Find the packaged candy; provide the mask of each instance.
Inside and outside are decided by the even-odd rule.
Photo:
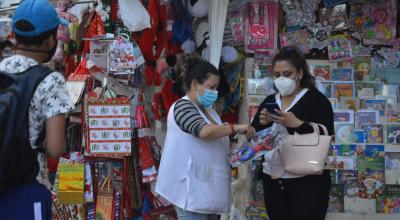
[[[286,128],[279,124],[274,124],[270,127],[256,133],[255,137],[251,141],[243,143],[239,149],[236,149],[231,152],[231,166],[236,167],[245,162],[259,157],[267,152],[280,146],[280,145],[287,136],[287,132]]]

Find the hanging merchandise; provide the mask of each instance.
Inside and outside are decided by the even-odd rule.
[[[323,0],[325,8],[326,7],[332,7],[336,5],[348,2],[350,0]]]
[[[95,207],[96,215],[96,219],[113,219],[112,215],[113,211],[113,190],[111,187],[111,180],[109,175],[101,184],[99,188],[96,203],[96,209]]]
[[[310,42],[309,44],[310,37],[309,32],[305,29],[300,29],[300,30],[289,32],[282,32],[280,35],[280,43],[282,47],[293,46],[297,46],[304,54],[308,54],[311,48],[310,47]]]
[[[328,46],[329,42],[331,27],[329,26],[321,26],[321,24],[319,22],[317,25],[311,28],[310,27],[311,37],[309,40],[309,43],[311,48],[316,48],[320,50]]]
[[[84,204],[84,188],[85,164],[76,162],[65,160],[60,160],[60,163],[58,165],[58,194],[57,196],[60,202],[64,204]]]
[[[285,17],[285,22],[287,27],[291,27],[302,26],[302,19],[301,21],[302,15],[302,11],[300,6],[300,2],[296,0],[280,0],[281,3],[286,14]]]
[[[209,5],[209,0],[190,0],[188,6],[189,11],[193,17],[200,18],[204,17],[208,15]]]
[[[396,51],[391,48],[384,48],[384,47],[379,50],[372,50],[371,60],[372,62],[372,66],[377,67],[388,67],[395,68],[399,66],[400,64],[400,52],[398,51]]]
[[[84,92],[86,86],[86,82],[87,76],[85,75],[70,75],[66,83],[67,89],[72,101],[73,105],[75,106],[79,103]]]
[[[257,1],[248,3],[247,13],[247,17],[245,21],[246,32],[245,37],[245,51],[248,53],[254,53],[255,50],[270,50],[274,51],[277,47],[278,27],[278,3],[275,1]]]
[[[231,30],[231,31],[233,38],[233,43],[235,46],[239,46],[243,45],[245,36],[245,29],[244,25],[245,23],[243,15],[241,11],[239,10],[236,10],[228,12],[228,19]]]
[[[303,26],[309,27],[315,25],[316,19],[315,11],[317,11],[320,0],[302,0],[301,4],[302,14],[302,20]]]
[[[118,0],[119,6],[119,12],[123,21],[124,25],[132,32],[136,32],[141,31],[148,28],[151,28],[150,17],[149,13],[139,0]]]
[[[122,74],[133,73],[133,70],[145,62],[144,58],[139,47],[134,43],[129,42],[122,38],[119,37],[111,43],[110,48],[110,64],[109,68],[111,72],[116,72],[116,74]]]
[[[172,0],[173,13],[173,17],[174,19],[172,28],[173,36],[172,41],[176,43],[182,43],[188,39],[192,39],[192,32],[191,21],[192,19],[189,12],[188,7],[188,1],[190,0]]]
[[[336,36],[331,36],[330,41],[328,48],[329,58],[330,62],[335,62],[344,60],[348,60],[352,59],[353,55],[352,54],[352,41],[348,40],[346,35],[334,35]]]
[[[135,113],[135,117],[136,123],[138,129],[139,143],[139,153],[140,159],[143,178],[143,182],[147,183],[155,181],[157,177],[157,168],[160,160],[161,154],[161,150],[155,138],[154,133],[151,128],[148,118],[145,111],[145,106],[143,105],[144,97],[143,91],[141,91],[139,95],[139,102],[136,107]]]
[[[106,19],[104,22],[104,27],[107,33],[114,33],[115,29],[117,25],[117,14],[119,10],[118,5],[118,1],[114,0],[103,0],[101,1],[102,5],[102,11],[105,11],[106,13]]]
[[[87,125],[86,132],[86,139],[87,143],[86,150],[87,155],[98,157],[106,157],[127,156],[131,155],[132,142],[131,139],[131,128],[130,103],[128,98],[101,98],[107,95],[107,89],[99,98],[96,93],[89,93],[86,101],[85,116]]]
[[[156,63],[160,56],[164,48],[166,33],[166,26],[165,5],[161,5],[159,0],[146,0],[144,5],[149,13],[151,20],[151,28],[138,32],[133,33],[132,36],[138,44],[146,62],[145,78],[147,85],[160,85],[161,83],[160,75],[155,71]]]
[[[393,44],[393,40],[395,39],[396,35],[397,9],[397,0],[389,0],[387,1],[381,2],[373,4],[364,4],[363,9],[364,14],[366,19],[363,32],[363,41],[365,44],[382,45],[386,45]]]
[[[330,18],[329,22],[332,27],[332,30],[335,31],[341,30],[348,29],[350,25],[349,22],[347,14],[347,5],[345,4],[335,6],[332,10],[331,8]]]
[[[103,23],[100,16],[95,12],[92,18],[86,34],[86,38],[89,39],[93,38],[93,37],[105,35],[105,31]],[[84,47],[82,53],[83,57],[84,56],[90,51],[90,41],[86,40],[84,43]]]

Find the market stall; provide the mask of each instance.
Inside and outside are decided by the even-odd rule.
[[[223,96],[215,107],[224,121],[234,123],[251,121],[258,106],[263,99],[274,92],[271,68],[272,58],[282,46],[298,46],[306,56],[311,72],[315,77],[318,89],[331,101],[334,112],[336,139],[330,150],[326,168],[331,169],[332,185],[327,219],[398,219],[400,215],[400,53],[398,1],[360,0],[190,0],[99,0],[88,1],[60,0],[53,3],[59,15],[70,22],[69,27],[59,27],[57,52],[50,65],[65,75],[67,86],[76,108],[67,116],[67,152],[62,158],[49,162],[49,174],[55,178],[52,186],[53,198],[53,219],[177,219],[172,205],[154,192],[166,128],[166,117],[170,107],[180,96],[173,91],[172,86],[176,82],[175,65],[181,54],[197,53],[223,72]],[[260,157],[232,166],[232,211],[221,219],[268,219],[263,200],[262,183],[257,175]],[[12,12],[16,6],[3,3],[0,12],[0,35],[12,43],[13,39],[9,32]],[[243,140],[234,139],[232,147],[237,148]],[[10,48],[3,56],[13,55]]]

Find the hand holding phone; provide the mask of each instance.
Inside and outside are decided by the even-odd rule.
[[[278,115],[276,111],[274,110],[278,110],[280,109],[278,104],[276,103],[266,103],[266,108],[269,114],[274,115]]]

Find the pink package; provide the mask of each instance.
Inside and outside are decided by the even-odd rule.
[[[278,12],[278,1],[257,1],[248,3],[246,16],[245,23],[245,51],[248,53],[253,53],[257,50],[276,50],[277,46]]]

